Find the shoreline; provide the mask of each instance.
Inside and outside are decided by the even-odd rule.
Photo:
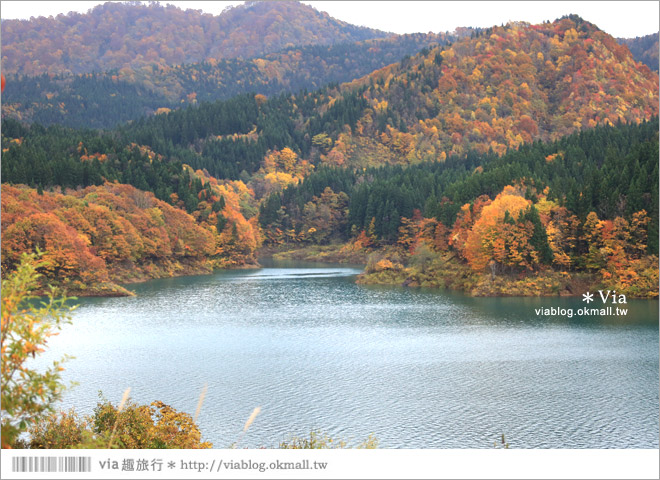
[[[578,271],[558,271],[550,268],[529,274],[511,273],[495,275],[475,272],[457,259],[453,253],[447,252],[438,255],[432,260],[421,265],[385,264],[384,268],[378,268],[379,263],[370,266],[369,258],[373,255],[387,259],[388,255],[387,249],[376,250],[369,252],[351,250],[348,244],[335,244],[324,246],[296,246],[292,248],[270,247],[261,250],[258,256],[280,260],[293,260],[322,263],[340,263],[365,265],[365,271],[357,276],[356,283],[363,285],[384,285],[404,287],[421,287],[456,291],[472,297],[517,297],[521,298],[538,297],[579,297],[585,293],[612,290],[602,284],[602,279],[598,273]],[[641,296],[626,295],[627,298],[636,299],[658,300],[658,294]]]
[[[194,262],[179,266],[174,272],[146,266],[139,268],[139,275],[133,269],[130,276],[117,271],[117,281],[96,285],[84,290],[74,289],[67,291],[67,296],[84,297],[120,297],[137,295],[126,286],[159,279],[212,274],[218,271],[263,268],[259,260],[292,261],[364,265],[366,269],[357,276],[355,282],[361,285],[381,285],[403,287],[420,287],[456,291],[472,297],[577,297],[589,291],[608,290],[600,284],[597,274],[584,272],[561,272],[550,269],[528,275],[514,274],[503,274],[495,276],[485,273],[474,272],[458,261],[449,253],[441,255],[429,264],[405,266],[398,264],[380,264],[370,265],[369,258],[372,254],[384,255],[384,251],[356,251],[349,248],[347,244],[333,244],[322,246],[317,245],[305,246],[272,246],[258,249],[255,262],[221,268],[211,268],[208,263]],[[627,296],[631,298],[658,300],[658,296]]]
[[[264,247],[257,251],[257,258],[270,258],[276,260],[285,260],[302,261],[320,263],[331,263],[361,265],[367,265],[367,258],[370,253],[366,252],[349,250],[346,244],[332,244],[328,245],[292,246],[292,248],[282,248],[282,246],[268,247]]]

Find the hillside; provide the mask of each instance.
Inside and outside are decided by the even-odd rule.
[[[220,181],[184,166],[177,180],[179,192],[161,192],[167,183],[155,188],[168,202],[157,200],[153,194],[125,185],[110,183],[74,190],[2,185],[3,271],[11,271],[22,251],[46,250],[52,267],[44,273],[47,279],[80,294],[104,293],[108,283],[207,271],[212,267],[240,266],[253,262],[256,250],[264,240],[270,247],[343,244],[334,258],[372,257],[365,282],[449,286],[480,295],[528,295],[575,294],[586,288],[611,288],[630,296],[657,297],[658,169],[658,119],[637,125],[603,126],[547,144],[538,142],[502,156],[471,154],[466,158],[403,167],[394,165],[362,170],[322,167],[315,171],[288,148],[266,155],[266,177],[257,174],[249,181]],[[173,173],[158,172],[162,159],[142,147],[111,155],[90,154],[83,145],[103,144],[89,136],[80,142],[80,162],[104,172],[127,172],[125,179],[148,189]],[[15,151],[49,139],[37,130],[2,144]],[[78,183],[73,172],[60,171],[56,181]],[[255,198],[265,197],[257,210]],[[263,183],[272,181],[269,195]]]
[[[223,102],[205,103],[141,120],[90,144],[78,133],[51,129],[23,134],[9,123],[2,131],[6,141],[14,142],[25,136],[27,141],[18,149],[14,143],[3,144],[3,180],[46,187],[57,183],[45,171],[60,172],[63,161],[70,178],[85,185],[94,184],[93,177],[74,165],[82,155],[81,140],[87,150],[84,155],[122,155],[127,145],[143,145],[165,160],[174,159],[216,177],[264,182],[260,192],[304,176],[302,162],[313,165],[362,166],[462,158],[470,151],[500,154],[536,140],[554,140],[579,129],[620,122],[640,122],[658,114],[658,78],[647,67],[634,61],[627,49],[589,23],[575,17],[541,25],[513,25],[493,28],[445,47],[436,47],[343,86],[271,97],[248,95]],[[110,164],[102,164],[104,178],[115,179],[144,188],[140,175],[108,169]],[[295,161],[269,167],[267,158],[287,148],[296,155]],[[157,197],[166,200],[168,187],[151,182]]]
[[[628,47],[635,59],[645,64],[653,71],[658,72],[659,68],[659,62],[658,58],[659,50],[659,42],[658,44],[659,33],[627,39],[618,39],[618,41]]]
[[[291,46],[326,45],[388,37],[388,33],[344,23],[309,6],[292,1],[280,2],[251,2],[231,8],[216,16],[189,9],[185,11],[171,5],[163,6],[156,3],[145,5],[138,2],[108,3],[95,7],[85,14],[71,13],[54,17],[39,17],[29,21],[7,20],[2,22],[2,65],[4,74],[39,75],[44,73],[57,74],[75,74],[107,71],[112,69],[139,68],[147,65],[170,66],[193,63],[209,59],[259,56]]]
[[[658,119],[636,125],[601,126],[548,143],[536,142],[500,157],[472,152],[465,159],[451,158],[444,162],[424,162],[404,168],[398,165],[362,169],[320,168],[303,181],[271,195],[261,204],[259,218],[267,245],[296,247],[295,258],[306,260],[369,258],[364,283],[458,288],[474,295],[574,295],[592,289],[615,289],[629,296],[658,297]],[[339,242],[339,247],[317,247]]]
[[[103,294],[120,290],[113,283],[123,283],[176,275],[208,273],[214,269],[254,263],[254,252],[260,242],[254,221],[248,222],[239,211],[239,203],[246,190],[239,182],[219,184],[214,180],[206,185],[209,214],[202,218],[188,214],[178,204],[172,205],[155,198],[153,194],[125,185],[108,183],[83,189],[45,192],[21,186],[2,185],[2,272],[11,271],[19,261],[21,252],[39,250],[46,252],[48,267],[43,273],[48,281],[66,288],[71,292]]]
[[[444,160],[452,156],[463,157],[469,151],[502,153],[536,140],[554,140],[580,129],[619,122],[639,122],[658,114],[658,76],[633,59],[627,48],[578,16],[540,25],[514,24],[482,31],[459,40],[450,46],[432,48],[342,86],[278,97],[252,99],[248,110],[234,111],[222,103],[206,104],[139,121],[126,131],[129,142],[146,145],[165,157],[175,156],[196,168],[204,168],[215,177],[236,179],[243,169],[249,176],[260,169],[268,151],[290,148],[303,159],[315,164],[364,166],[391,163],[409,164],[424,160]],[[238,121],[222,122],[207,120],[233,114]],[[227,136],[252,132],[252,136],[233,141]],[[233,130],[231,125],[240,125],[240,130]]]
[[[580,290],[563,282],[575,272],[587,274],[589,285],[610,285],[636,296],[655,296],[649,286],[657,276],[657,153],[658,77],[609,36],[576,16],[540,25],[516,23],[479,32],[448,45],[429,49],[349,83],[270,97],[248,94],[210,103],[204,102],[139,120],[108,131],[22,124],[14,120],[2,120],[2,182],[29,185],[15,195],[19,202],[42,194],[75,196],[86,186],[93,196],[81,204],[64,198],[84,210],[104,188],[154,193],[136,207],[148,209],[157,200],[183,211],[211,236],[215,249],[200,254],[216,266],[249,265],[262,241],[272,246],[345,244],[341,252],[384,255],[371,272],[406,272],[407,262],[425,262],[435,254],[450,255],[440,272],[460,265],[464,289],[481,294],[501,294],[513,280],[545,272],[560,283],[540,293]],[[487,267],[493,275],[509,275],[498,291],[484,286]],[[21,233],[10,251],[17,253],[41,242]],[[426,245],[433,255],[416,257],[420,245]],[[3,225],[3,238],[21,218],[13,215],[14,224]],[[148,255],[136,263],[138,269],[151,264]],[[146,268],[157,276],[172,269]]]
[[[157,68],[146,66],[138,69],[124,68],[100,74],[19,76],[8,76],[8,89],[3,92],[2,115],[28,122],[36,122],[46,125],[57,124],[76,127],[110,128],[118,124],[160,111],[194,103],[224,99],[250,92],[271,96],[287,91],[294,92],[300,89],[314,90],[328,84],[347,82],[417,53],[424,48],[446,43],[456,38],[447,34],[413,34],[351,43],[294,47],[248,60],[238,58],[212,59],[199,63]]]
[[[430,52],[373,73],[344,87],[348,90],[367,88],[362,96],[369,104],[354,133],[337,152],[354,163],[359,164],[387,161],[405,163],[464,154],[471,148],[484,153],[491,150],[499,154],[538,139],[555,140],[578,129],[616,121],[636,122],[658,114],[658,76],[646,66],[635,61],[627,48],[618,44],[613,38],[576,15],[550,23],[535,25],[516,23],[483,31],[473,38],[461,39],[448,48],[438,47]],[[386,151],[379,147],[378,159],[372,158],[369,153],[376,144],[387,146]]]

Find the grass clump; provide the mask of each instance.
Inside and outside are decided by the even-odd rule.
[[[345,440],[336,440],[323,433],[316,431],[312,431],[308,437],[296,437],[280,442],[278,449],[344,449],[348,448],[367,449],[376,449],[378,445],[378,440],[371,433],[366,440],[352,448]]]

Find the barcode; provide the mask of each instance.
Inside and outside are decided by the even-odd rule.
[[[12,458],[12,472],[91,472],[91,457],[74,456],[68,457],[23,456],[22,456]]]

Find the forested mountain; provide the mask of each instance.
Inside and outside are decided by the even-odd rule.
[[[12,269],[20,253],[37,247],[48,252],[52,268],[45,272],[48,279],[78,291],[97,283],[202,271],[211,267],[239,265],[253,261],[256,248],[264,241],[271,245],[314,245],[345,241],[346,252],[370,252],[382,248],[394,253],[369,268],[370,274],[405,275],[399,283],[412,273],[401,265],[402,261],[424,266],[432,252],[452,255],[466,262],[472,273],[461,271],[460,277],[483,283],[483,270],[520,275],[544,272],[544,286],[520,290],[521,294],[558,292],[574,272],[591,272],[601,285],[629,295],[657,297],[658,203],[658,117],[647,123],[597,127],[548,144],[536,142],[500,157],[470,152],[465,159],[453,157],[444,162],[426,162],[405,168],[399,165],[357,170],[322,166],[315,172],[288,147],[266,155],[265,167],[276,183],[283,176],[286,189],[266,195],[258,175],[244,181],[219,181],[198,170],[168,162],[143,146],[131,145],[113,154],[110,140],[88,134],[78,147],[83,181],[102,182],[97,172],[113,174],[124,182],[138,183],[144,189],[173,189],[166,202],[132,186],[111,183],[63,192],[2,185],[3,269]],[[52,131],[50,139],[33,126],[31,132],[19,131],[17,125],[6,123],[2,130],[25,135],[2,143],[14,151],[49,143],[72,133]],[[78,183],[67,167],[76,167],[75,152],[69,161],[50,173],[60,184]],[[84,145],[102,147],[111,154],[90,154]],[[265,196],[258,208],[258,188]],[[431,281],[441,281],[437,273],[431,273]],[[489,286],[484,294],[500,294]]]
[[[76,127],[107,128],[150,114],[162,107],[172,107],[173,103],[169,101],[162,95],[141,85],[122,81],[113,80],[111,76],[91,74],[84,74],[77,76],[54,76],[44,74],[37,76],[8,77],[7,83],[8,87],[2,94],[2,118],[13,118],[26,123],[38,123],[46,126],[56,124]]]
[[[466,158],[408,166],[389,166],[359,170],[323,167],[300,183],[270,195],[261,205],[259,217],[267,243],[322,244],[332,241],[348,242],[341,250],[346,253],[382,251],[367,268],[366,282],[455,287],[482,295],[532,295],[570,293],[572,278],[580,272],[594,275],[595,284],[634,296],[658,297],[658,118],[638,125],[603,126],[568,136],[554,142],[528,144],[501,157],[469,152]],[[494,281],[496,275],[515,274],[507,280]]]
[[[651,68],[658,35],[629,42],[631,49],[575,14],[535,26],[521,21],[485,29],[461,28],[449,34],[392,35],[343,23],[298,2],[263,2],[227,9],[218,17],[149,2],[107,3],[85,14],[2,22],[2,80],[0,232],[3,342],[7,323],[11,342],[3,353],[23,379],[3,401],[2,447],[206,447],[193,418],[157,401],[146,407],[129,403],[128,418],[115,433],[129,390],[117,408],[105,401],[96,408],[114,429],[98,428],[100,416],[80,418],[73,412],[51,412],[61,386],[58,361],[42,376],[24,365],[55,331],[71,320],[70,302],[84,296],[130,296],[177,284],[187,286],[180,301],[192,315],[207,302],[210,315],[232,303],[216,295],[231,277],[215,269],[258,269],[270,259],[365,265],[362,273],[339,279],[360,284],[453,289],[471,296],[574,296],[573,301],[552,300],[552,308],[530,308],[539,301],[486,302],[498,308],[519,304],[524,329],[568,324],[583,331],[586,317],[598,318],[599,328],[615,327],[630,338],[630,321],[643,330],[655,303],[630,300],[660,298],[659,77]],[[123,285],[162,277],[213,274],[211,281],[165,282],[133,292]],[[286,313],[296,306],[252,282],[247,294]],[[279,445],[294,448],[333,442],[314,433]],[[478,311],[470,329],[489,321]],[[288,283],[311,299],[308,286]],[[459,295],[460,304],[487,305]],[[507,337],[512,322],[496,326]],[[342,294],[336,290],[326,297],[332,301]],[[244,431],[259,413],[255,408]],[[242,279],[237,292],[247,291]]]
[[[551,23],[536,25],[513,23],[503,27],[494,27],[458,41],[449,47],[440,47],[369,75],[348,85],[346,89],[366,88],[362,96],[369,104],[369,112],[362,117],[352,137],[344,136],[343,146],[335,150],[348,160],[362,164],[374,161],[367,153],[378,143],[378,161],[409,162],[463,154],[470,148],[484,153],[492,149],[499,154],[535,139],[554,140],[578,129],[621,120],[632,122],[647,118],[658,113],[658,76],[646,66],[635,61],[626,47],[620,45],[609,35],[577,16],[570,16]]]
[[[191,9],[183,10],[171,5],[163,6],[155,2],[145,6],[139,2],[108,3],[95,7],[85,14],[71,13],[54,17],[40,17],[29,20],[6,20],[2,22],[2,65],[4,73],[26,75],[103,72],[111,69],[138,68],[148,65],[171,66],[199,62],[203,60],[240,57],[246,58],[259,56],[291,46],[326,45],[388,37],[388,33],[348,24],[306,5],[293,1],[249,2],[243,5],[226,9],[222,14],[215,16]]]
[[[213,103],[206,103],[142,119],[108,134],[38,127],[30,129],[8,122],[3,129],[3,180],[45,187],[56,185],[71,186],[96,184],[100,176],[151,190],[164,200],[177,191],[171,182],[144,182],[121,164],[128,145],[137,145],[163,157],[165,163],[182,162],[218,178],[253,180],[262,193],[304,177],[314,165],[363,166],[463,158],[468,151],[500,154],[538,139],[555,140],[578,129],[603,124],[642,121],[658,114],[658,76],[633,60],[628,50],[587,22],[575,17],[541,25],[511,25],[484,31],[445,47],[435,47],[351,83],[293,95],[284,94],[267,99],[264,95],[247,95]],[[104,155],[113,161],[92,169],[84,159]],[[288,160],[280,158],[286,148]]]
[[[2,185],[3,264],[5,268],[18,262],[20,253],[38,246],[45,252],[49,267],[45,273],[52,279],[67,287],[80,290],[92,285],[108,282],[121,280],[140,280],[142,272],[136,264],[143,268],[163,268],[166,261],[179,263],[175,268],[183,269],[185,265],[203,264],[214,251],[214,239],[210,232],[198,225],[190,215],[164,202],[154,199],[152,195],[126,185],[105,185],[66,194],[37,192],[26,188]]]
[[[433,47],[349,83],[279,95],[245,94],[226,100],[199,103],[137,120],[109,131],[23,124],[9,118],[2,121],[2,181],[22,185],[3,198],[3,243],[14,256],[3,254],[3,269],[11,269],[19,251],[52,245],[72,253],[58,257],[62,268],[50,274],[64,281],[70,273],[66,266],[79,243],[91,245],[89,253],[102,259],[110,279],[118,280],[126,270],[168,273],[184,268],[182,258],[216,267],[250,263],[260,243],[326,244],[333,241],[346,242],[347,250],[365,253],[384,248],[390,256],[371,271],[406,272],[405,261],[415,261],[422,246],[469,270],[462,278],[492,274],[532,275],[544,271],[554,277],[569,278],[572,272],[587,273],[601,283],[638,296],[657,296],[658,76],[633,59],[628,49],[583,19],[573,16],[537,26],[519,23],[480,31],[446,45]],[[190,243],[163,226],[166,204],[182,211],[177,225],[193,219],[210,240],[202,245]],[[153,235],[168,236],[169,248],[161,258],[148,249]],[[93,232],[109,228],[119,238],[106,248]],[[101,218],[87,215],[99,197],[109,211]],[[128,252],[134,266],[122,263],[116,251]],[[72,228],[80,239],[58,244],[59,232],[75,239]],[[21,207],[21,201],[39,205],[38,212]],[[135,205],[121,205],[122,194],[135,200]],[[132,252],[123,245],[145,245]]]
[[[658,72],[659,68],[659,61],[658,57],[659,53],[659,45],[658,40],[659,36],[658,32],[654,34],[627,39],[618,39],[619,42],[627,46],[635,59],[647,65],[652,70]]]
[[[270,238],[275,238],[275,230],[305,232],[314,227],[321,235],[323,220],[308,214],[312,210],[308,204],[321,202],[328,189],[337,194],[347,194],[347,203],[343,206],[348,212],[336,226],[333,232],[345,241],[357,231],[373,228],[372,234],[377,241],[390,242],[397,239],[401,217],[412,218],[416,209],[426,218],[434,218],[446,225],[453,225],[462,206],[483,195],[493,198],[507,186],[518,183],[529,188],[529,198],[534,198],[533,190],[540,194],[546,188],[544,196],[571,211],[583,223],[591,211],[604,219],[613,219],[618,216],[629,218],[633,213],[647,208],[651,219],[649,249],[655,252],[658,248],[658,181],[657,147],[658,143],[658,118],[636,125],[604,126],[574,134],[553,142],[527,144],[500,157],[494,154],[481,155],[471,150],[465,159],[452,158],[444,162],[419,163],[405,168],[399,165],[355,170],[324,166],[303,181],[271,195],[261,206],[260,221]]]
[[[2,116],[46,125],[55,124],[78,127],[110,128],[120,123],[190,103],[223,99],[249,92],[270,96],[285,91],[295,92],[300,89],[312,90],[331,83],[349,82],[425,49],[475,35],[484,36],[483,30],[462,28],[451,34],[412,34],[340,44],[296,46],[250,59],[234,58],[210,58],[198,63],[169,65],[159,60],[92,74],[9,75],[9,88],[3,95]],[[629,46],[635,59],[643,62],[657,71],[657,35],[618,41]],[[123,5],[124,9],[133,9],[156,17],[171,8]],[[547,52],[547,46],[540,43],[530,55]],[[281,14],[296,15],[296,8],[290,8]],[[90,12],[100,15],[105,11],[103,6]],[[272,13],[269,9],[258,14],[265,17]],[[250,6],[252,15],[256,15],[256,6]],[[434,79],[423,78],[422,82],[433,83]],[[462,70],[462,74],[471,74],[470,68]],[[3,52],[14,52],[3,45]],[[184,13],[172,9],[172,15]],[[241,11],[246,6],[226,12]],[[562,96],[563,92],[556,92],[554,97]],[[515,39],[513,47],[520,48]],[[544,73],[542,66],[538,73]],[[496,142],[504,145],[508,142]]]
[[[75,127],[109,128],[128,120],[193,103],[223,99],[250,92],[271,96],[285,91],[314,90],[330,83],[347,82],[417,53],[424,48],[444,44],[457,37],[446,34],[413,34],[393,36],[389,38],[331,45],[315,45],[289,48],[254,59],[212,59],[200,63],[158,68],[148,66],[137,69],[125,68],[100,74],[19,76],[8,76],[8,87],[3,94],[2,115],[28,122],[37,122],[44,125],[57,124]]]

